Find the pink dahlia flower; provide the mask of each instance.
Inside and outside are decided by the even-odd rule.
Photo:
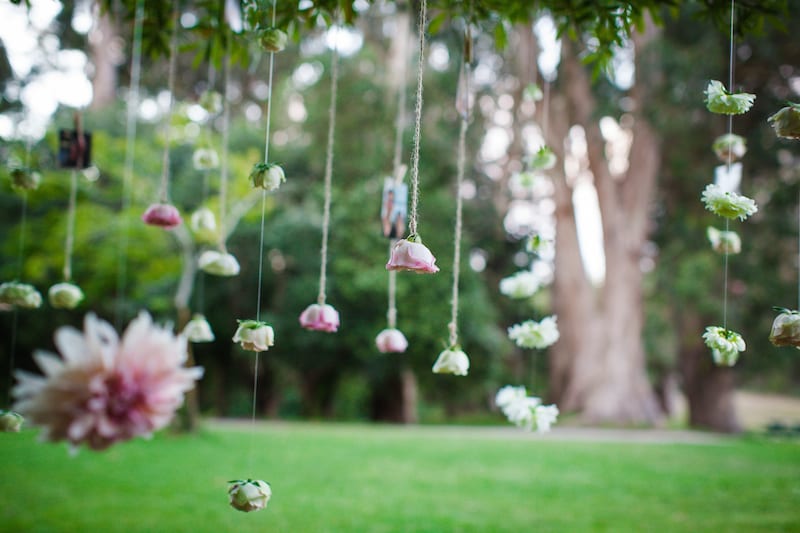
[[[435,264],[436,259],[428,248],[422,244],[418,237],[413,235],[406,239],[400,239],[392,248],[389,262],[385,265],[387,270],[403,270],[412,271],[418,273],[435,273],[440,270]]]
[[[327,332],[336,332],[340,324],[340,320],[339,313],[332,306],[325,304],[311,304],[300,314],[299,321],[302,327],[311,330]]]
[[[121,340],[111,325],[90,313],[85,318],[83,333],[69,327],[61,327],[55,333],[55,343],[61,356],[39,351],[33,356],[45,375],[39,376],[22,371],[16,373],[19,382],[14,388],[13,393],[17,401],[14,408],[35,425],[42,426],[42,440],[70,442],[74,447],[84,443],[93,450],[102,450],[115,443],[139,436],[146,436],[167,425],[183,402],[185,392],[193,388],[196,380],[202,376],[202,367],[184,368],[187,357],[186,337],[174,335],[170,330],[154,325],[150,316],[143,312],[129,324]]]
[[[382,353],[404,353],[408,346],[408,341],[400,330],[393,328],[381,330],[375,340],[378,350]]]
[[[170,204],[152,204],[147,209],[141,218],[146,224],[162,227],[166,229],[172,229],[178,226],[182,223],[182,219],[177,208]]]

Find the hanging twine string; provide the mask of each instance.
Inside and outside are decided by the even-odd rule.
[[[77,186],[78,181],[77,170],[73,170],[71,174],[71,181],[68,207],[65,246],[63,274],[64,280],[68,282],[71,281],[72,273],[72,258],[74,243],[75,224],[76,214]]]
[[[259,251],[258,282],[256,320],[260,320],[261,301],[262,295],[263,265],[265,225],[266,201],[266,190],[262,188],[261,195],[261,211]],[[274,52],[269,52],[269,59],[268,84],[266,115],[264,162],[268,163],[269,159],[270,135],[272,98],[273,90]],[[272,14],[272,26],[274,27],[276,23],[277,0],[274,0]]]
[[[420,4],[419,25],[418,31],[419,35],[419,54],[417,74],[416,100],[415,107],[415,120],[412,155],[411,162],[411,180],[412,190],[409,223],[409,231],[411,235],[417,234],[417,229],[419,186],[419,158],[421,131],[421,121],[423,98],[423,78],[425,62],[424,59],[425,37],[425,30],[427,22],[427,4],[426,0],[421,0]]]
[[[142,29],[144,14],[144,0],[137,1],[134,20],[130,82],[127,106],[126,131],[126,146],[122,188],[121,225],[117,261],[117,302],[115,314],[115,323],[118,330],[122,328],[122,318],[127,272],[127,254],[129,227],[128,218],[125,214],[130,204],[131,186],[133,176],[137,122],[136,117],[139,101],[139,91],[141,67],[141,53]]]
[[[175,99],[174,95],[175,79],[177,56],[177,45],[179,4],[178,0],[174,0],[173,6],[172,25],[173,25],[170,44],[170,51],[168,75],[168,82],[169,102],[165,120],[166,125],[164,135],[164,149],[162,163],[162,172],[159,197],[162,203],[168,203],[171,130],[171,120]]]
[[[18,326],[18,315],[19,311],[17,306],[13,306],[12,328],[10,338],[9,363],[9,367],[7,391],[7,401],[10,406],[12,400],[11,391],[13,384],[13,371],[15,367],[15,362],[16,342]],[[23,189],[22,196],[22,203],[18,251],[17,270],[16,279],[21,280],[23,272],[24,251],[27,213],[27,191]],[[27,148],[25,167],[29,168],[30,143]]]
[[[226,41],[226,46],[224,59],[223,78],[223,104],[222,127],[222,142],[220,163],[219,218],[219,247],[222,252],[226,252],[226,236],[227,196],[229,173],[229,128],[230,118],[229,87],[230,65],[229,41]]]
[[[731,0],[730,36],[729,57],[729,85],[728,90],[733,92],[734,68],[734,30],[735,0]],[[724,252],[723,314],[723,328],[727,329],[728,294],[729,260],[729,253],[727,245]],[[728,175],[730,176],[732,163],[732,150],[728,150],[726,167]],[[733,116],[728,114],[728,134],[731,135],[733,130],[732,126],[733,122]],[[729,231],[730,224],[730,220],[726,218],[726,223],[725,232]]]
[[[318,304],[324,305],[326,298],[326,271],[328,248],[328,241],[330,221],[330,208],[332,192],[332,179],[335,133],[336,106],[338,79],[338,43],[335,39],[331,55],[331,92],[328,116],[329,120],[327,137],[326,158],[324,180],[324,203],[322,233],[322,243],[320,253],[321,260],[319,285]],[[337,39],[339,29],[337,25]]]

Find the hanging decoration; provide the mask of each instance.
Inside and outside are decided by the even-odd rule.
[[[789,139],[800,139],[800,104],[796,103],[788,102],[788,105],[769,117],[768,121],[772,126],[777,136]]]
[[[172,31],[170,44],[168,78],[168,84],[169,102],[164,123],[164,147],[162,165],[162,172],[159,190],[159,202],[149,206],[142,216],[142,220],[147,224],[161,227],[165,229],[172,229],[182,224],[182,219],[177,208],[169,202],[170,152],[171,132],[172,128],[170,123],[175,99],[175,76],[177,56],[177,45],[179,5],[178,0],[174,0],[173,4],[172,25]]]
[[[737,361],[740,353],[745,351],[746,347],[745,341],[739,333],[728,329],[727,321],[728,301],[728,270],[729,254],[740,252],[741,242],[736,233],[730,230],[730,220],[738,218],[741,222],[758,211],[755,201],[734,191],[738,186],[741,175],[741,167],[739,162],[734,170],[733,161],[746,152],[743,140],[733,134],[733,116],[747,112],[752,106],[756,96],[748,93],[735,93],[728,91],[720,81],[711,80],[705,91],[705,101],[709,112],[728,115],[728,134],[715,140],[712,148],[719,158],[725,155],[725,166],[717,169],[715,183],[708,184],[702,193],[701,197],[706,209],[725,219],[725,231],[720,231],[709,227],[708,236],[713,249],[722,253],[724,257],[723,326],[708,326],[702,336],[707,347],[711,350],[714,363],[720,366],[733,366]],[[734,40],[735,0],[731,1],[729,64],[729,86],[732,90],[734,83]]]
[[[202,314],[196,313],[192,317],[187,323],[182,332],[190,342],[197,343],[212,342],[215,340],[215,336],[209,323]]]
[[[536,349],[544,349],[556,343],[560,337],[557,325],[557,318],[554,314],[543,319],[540,321],[530,320],[511,326],[508,330],[509,339],[513,341],[521,348]]]
[[[547,405],[542,405],[541,398],[529,396],[524,386],[514,386],[506,385],[496,392],[495,405],[500,409],[510,422],[521,428],[529,431],[534,429],[541,433],[549,432],[552,425],[556,421],[559,411],[555,404]]]
[[[302,327],[309,330],[328,332],[336,332],[340,324],[340,319],[338,311],[326,302],[326,285],[328,244],[332,190],[332,179],[335,133],[336,106],[338,79],[338,45],[334,39],[334,44],[331,54],[331,92],[329,108],[329,115],[324,182],[324,204],[322,230],[322,241],[320,253],[321,261],[317,302],[308,306],[300,315],[299,320]]]
[[[271,487],[266,481],[248,479],[246,480],[237,480],[229,481],[230,486],[228,490],[230,505],[236,509],[245,512],[257,511],[265,508],[272,494]]]
[[[425,62],[424,54],[425,48],[425,34],[427,23],[427,0],[421,0],[419,18],[419,53],[417,77],[415,112],[415,124],[413,146],[411,162],[411,205],[409,221],[409,233],[408,237],[398,240],[391,250],[389,260],[385,267],[389,270],[404,270],[419,273],[435,273],[440,270],[435,264],[436,259],[431,252],[423,243],[418,231],[419,170],[419,157],[421,134],[421,125],[423,89],[423,78]]]

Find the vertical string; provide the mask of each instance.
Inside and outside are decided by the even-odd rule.
[[[723,329],[727,329],[727,318],[728,296],[728,270],[729,256],[728,247],[726,245],[724,255],[724,273],[723,306]],[[726,218],[726,222],[725,231],[728,232],[730,225],[730,220]]]
[[[128,223],[127,210],[130,204],[131,184],[133,177],[137,120],[141,66],[141,52],[142,30],[144,14],[144,0],[137,0],[134,22],[129,94],[127,104],[125,160],[123,174],[121,212],[122,212],[120,237],[118,246],[117,269],[117,302],[115,314],[115,322],[117,329],[121,329],[127,272],[127,252],[129,227]]]
[[[800,310],[800,188],[798,191],[798,308],[796,309]]]
[[[337,34],[332,51],[331,68],[331,92],[328,116],[329,120],[327,136],[326,158],[324,180],[324,203],[322,233],[322,243],[320,253],[321,258],[319,288],[317,302],[321,305],[325,304],[326,294],[326,272],[330,218],[330,208],[332,192],[332,177],[335,135],[336,104],[338,80],[338,36],[339,26],[336,27]]]
[[[421,128],[421,121],[423,98],[423,78],[425,61],[424,57],[425,39],[425,32],[427,21],[427,4],[426,0],[421,0],[420,4],[419,23],[418,31],[419,35],[419,46],[415,111],[415,120],[412,155],[411,162],[411,178],[412,192],[409,222],[409,231],[410,235],[416,235],[417,231],[417,223],[418,213],[417,213],[419,190],[419,159]]]
[[[22,192],[22,205],[21,212],[20,231],[18,248],[17,267],[17,273],[16,278],[22,281],[24,256],[25,238],[27,219],[27,192],[26,190]]]
[[[77,170],[73,170],[71,174],[71,179],[69,199],[67,219],[67,225],[66,232],[63,273],[64,281],[71,282],[72,270],[72,256],[74,244],[74,239],[76,212],[77,186]]]
[[[161,203],[168,203],[169,187],[170,147],[171,137],[171,120],[175,98],[174,94],[176,63],[177,61],[177,45],[179,4],[179,0],[174,0],[173,4],[172,25],[173,25],[170,44],[170,51],[168,75],[168,82],[169,102],[165,120],[164,143],[165,143],[162,161],[162,171],[159,197]]]
[[[18,306],[14,305],[12,312],[12,326],[10,340],[9,363],[9,368],[7,390],[7,400],[9,406],[12,400],[11,391],[13,384],[13,372],[15,365],[16,340],[18,327]],[[22,190],[22,203],[21,216],[16,279],[22,280],[27,212],[27,190]],[[29,167],[26,155],[26,168],[30,168]],[[31,150],[29,145],[28,152]]]
[[[389,280],[388,285],[388,302],[387,319],[388,327],[392,329],[396,328],[397,317],[396,298],[396,270],[390,270],[388,276]],[[390,251],[395,242],[393,239],[390,247]]]
[[[229,172],[229,125],[230,121],[229,86],[230,65],[229,42],[230,36],[227,37],[226,44],[223,73],[223,105],[222,128],[222,140],[220,168],[219,213],[219,247],[222,252],[226,252],[226,237],[227,195]]]
[[[729,83],[728,90],[733,92],[734,64],[734,26],[735,0],[731,0],[730,34],[729,57]],[[726,245],[724,255],[723,314],[723,329],[727,329],[728,299],[729,256],[728,248]],[[732,160],[732,150],[728,150],[726,167],[729,176],[731,172]],[[728,134],[731,135],[733,130],[732,126],[733,120],[733,116],[728,114]],[[728,232],[730,227],[730,220],[726,218],[726,222],[725,231]]]

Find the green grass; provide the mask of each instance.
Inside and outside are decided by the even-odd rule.
[[[718,444],[621,444],[544,440],[501,429],[299,424],[273,424],[209,425],[196,436],[158,435],[154,440],[125,443],[99,454],[83,450],[72,458],[63,445],[38,444],[34,431],[0,435],[2,470],[0,477],[0,531],[7,532],[296,532],[517,532],[650,531],[665,532],[800,531],[800,444],[754,439],[721,440]],[[248,514],[235,511],[227,505],[226,480],[250,476],[271,482],[274,494],[267,510]]]

